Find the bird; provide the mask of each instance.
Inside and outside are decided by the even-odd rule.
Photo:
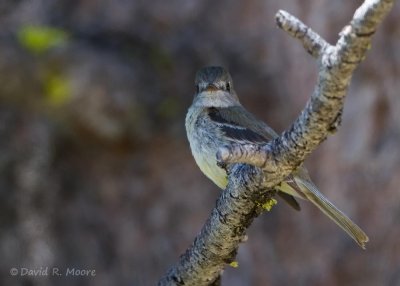
[[[192,104],[188,110],[185,121],[185,127],[192,154],[201,171],[222,190],[226,189],[228,182],[228,175],[222,165],[217,163],[216,155],[219,148],[232,144],[250,144],[265,145],[272,139],[279,136],[274,130],[243,107],[234,89],[231,75],[225,68],[217,66],[207,66],[197,71],[195,78],[195,84],[196,90]],[[281,183],[275,187],[278,195],[295,209],[300,211],[300,206],[296,198],[307,200],[312,203],[339,226],[364,249],[369,239],[365,232],[325,197],[311,180],[305,167],[300,166]]]

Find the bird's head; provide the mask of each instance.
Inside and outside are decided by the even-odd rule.
[[[233,84],[232,79],[228,71],[222,67],[214,66],[209,66],[200,69],[196,74],[195,80],[196,92],[194,102],[201,105],[211,107],[224,107],[235,106],[240,105],[239,100],[233,88]]]

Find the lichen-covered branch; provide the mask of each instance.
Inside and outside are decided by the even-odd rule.
[[[356,12],[350,24],[343,29],[335,46],[330,45],[318,35],[297,19],[286,12],[280,10],[276,16],[278,26],[302,42],[306,50],[319,61],[319,75],[318,82],[311,97],[302,113],[289,129],[265,146],[247,145],[239,145],[221,146],[216,158],[220,163],[228,166],[229,183],[226,189],[221,195],[211,215],[191,246],[180,258],[176,265],[171,268],[159,282],[159,285],[219,285],[221,271],[234,260],[240,242],[245,239],[245,231],[252,221],[263,209],[262,204],[271,199],[272,193],[267,190],[279,183],[303,162],[308,154],[314,150],[331,133],[335,132],[339,125],[345,97],[354,69],[363,59],[370,46],[371,38],[377,27],[392,6],[394,0],[366,0]],[[247,163],[248,165],[234,163]]]
[[[276,20],[277,26],[286,31],[290,35],[295,38],[301,41],[304,47],[313,57],[318,58],[330,45],[320,36],[310,28],[308,27],[298,19],[287,12],[282,10],[280,10],[276,15]]]
[[[220,275],[225,266],[234,261],[239,243],[246,239],[245,232],[247,228],[255,217],[262,212],[263,208],[262,202],[268,201],[274,193],[262,191],[261,184],[263,178],[263,174],[261,170],[250,165],[236,164],[231,167],[229,171],[231,179],[229,183],[226,191],[222,192],[211,215],[194,241],[192,245],[180,258],[177,264],[160,280],[158,285],[211,285]],[[242,186],[248,186],[245,190]]]
[[[345,97],[354,70],[365,57],[367,51],[370,47],[371,39],[378,25],[393,5],[394,0],[366,0],[355,13],[350,24],[343,29],[335,46],[329,45],[319,36],[300,21],[286,12],[280,11],[276,17],[279,26],[293,36],[301,41],[305,47],[313,56],[317,56],[319,67],[319,78],[313,93],[305,108],[292,126],[279,137],[262,147],[247,145],[222,146],[217,155],[218,160],[223,164],[240,163],[247,163],[261,168],[269,174],[264,187],[271,187],[280,182],[303,162],[308,154],[317,148],[320,143],[326,139],[329,134],[335,132],[340,124],[342,111]]]

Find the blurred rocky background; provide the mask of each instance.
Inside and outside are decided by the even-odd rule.
[[[285,9],[297,16],[331,42],[335,42],[341,29],[349,20],[361,1],[295,0],[205,1],[183,0],[164,1],[118,0],[2,0],[0,7],[0,285],[153,285],[190,244],[209,214],[219,193],[218,189],[200,173],[191,156],[184,129],[184,116],[194,94],[194,71],[205,65],[224,65],[231,71],[237,91],[244,105],[278,131],[286,129],[299,113],[312,91],[317,75],[316,63],[297,42],[275,27],[274,16],[278,9]],[[366,251],[361,250],[346,234],[311,205],[303,202],[300,213],[281,202],[269,213],[258,218],[248,231],[249,240],[241,246],[238,257],[239,267],[226,269],[222,285],[400,285],[400,21],[398,4],[377,32],[370,53],[355,73],[345,108],[342,128],[309,157],[307,165],[314,180],[321,190],[369,234],[370,240]],[[43,275],[10,275],[11,267],[42,271]],[[95,270],[95,276],[65,276],[68,269]],[[52,275],[53,268],[58,268],[62,276]]]

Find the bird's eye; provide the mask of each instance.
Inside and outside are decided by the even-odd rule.
[[[229,82],[227,82],[226,85],[226,89],[227,91],[231,91],[231,86]]]

